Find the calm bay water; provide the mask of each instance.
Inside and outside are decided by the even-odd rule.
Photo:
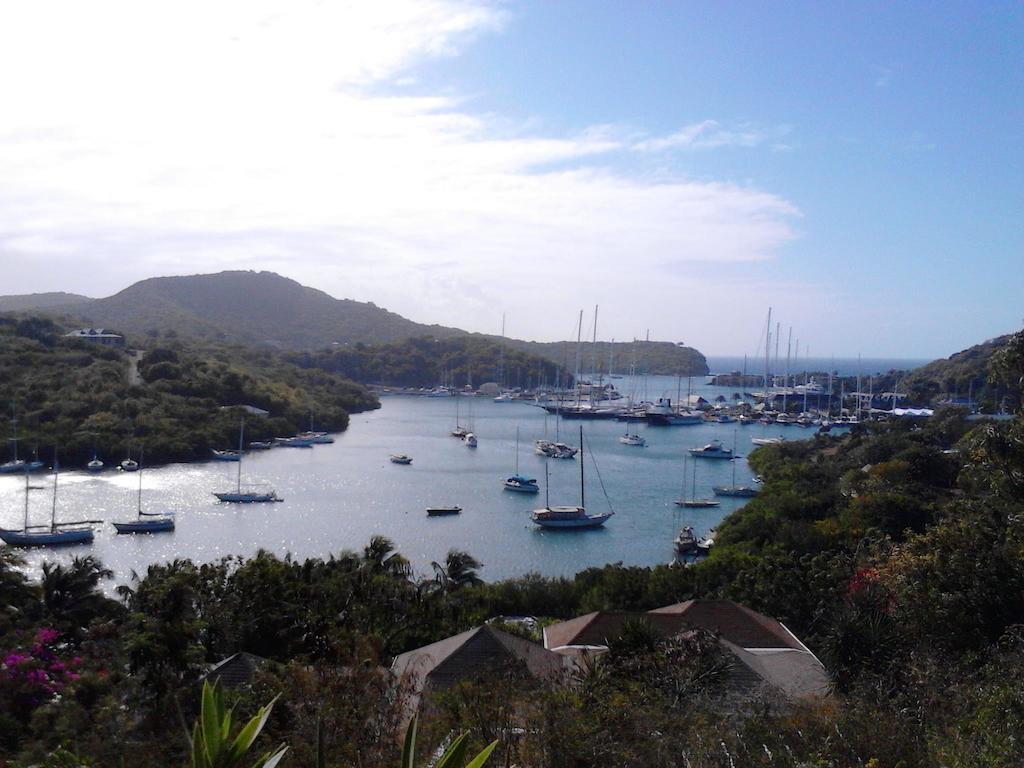
[[[690,524],[702,535],[745,500],[724,498],[719,509],[680,509],[672,503],[680,494],[685,450],[718,438],[728,445],[735,439],[739,455],[751,452],[750,437],[784,433],[790,440],[811,437],[811,430],[727,424],[668,428],[628,425],[648,439],[648,448],[627,447],[617,441],[627,426],[616,422],[585,422],[584,431],[595,461],[585,458],[587,508],[604,511],[610,503],[616,514],[603,529],[574,532],[541,531],[529,522],[529,510],[544,503],[544,492],[531,496],[504,491],[500,483],[515,469],[516,427],[520,428],[519,470],[544,482],[544,460],[533,453],[533,439],[555,433],[555,419],[528,403],[493,403],[490,398],[458,398],[463,422],[469,420],[481,443],[475,451],[448,434],[455,420],[455,398],[418,398],[385,396],[378,411],[353,416],[348,431],[336,436],[336,443],[304,450],[283,448],[249,454],[243,465],[243,482],[268,483],[286,500],[276,504],[234,505],[217,503],[211,492],[234,487],[236,464],[216,462],[168,465],[145,470],[143,504],[147,512],[174,511],[178,525],[174,533],[143,536],[116,536],[109,522],[134,515],[138,475],[110,471],[101,473],[61,472],[58,502],[59,520],[103,519],[92,545],[68,550],[26,552],[30,567],[88,552],[97,555],[123,582],[150,564],[181,557],[205,562],[229,555],[251,555],[259,549],[306,559],[363,547],[374,533],[389,536],[422,575],[452,547],[468,551],[484,563],[483,577],[494,580],[535,571],[547,575],[570,575],[586,567],[619,561],[633,565],[664,563],[673,559],[672,541],[681,526]],[[579,461],[549,461],[551,504],[577,504],[579,497]],[[25,482],[19,477],[0,477],[0,527],[21,528]],[[733,462],[702,460],[697,465],[697,495],[710,497],[712,485],[732,482]],[[49,521],[52,477],[39,475],[32,482],[48,489],[31,493],[32,521]],[[679,385],[675,378],[651,377],[646,383],[647,396],[674,395]],[[462,505],[459,516],[427,518],[426,506]],[[578,422],[561,422],[561,439],[578,444]],[[744,459],[736,461],[736,483],[749,483],[752,477]],[[394,465],[387,460],[390,453],[407,453],[415,459],[411,466]],[[710,398],[733,390],[699,385],[693,389]],[[643,382],[618,381],[620,391],[643,390]]]

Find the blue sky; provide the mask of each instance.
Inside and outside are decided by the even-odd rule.
[[[197,2],[160,21],[122,4],[110,10],[136,40],[129,44],[102,13],[83,16],[91,51],[108,44],[115,55],[95,63],[71,36],[16,81],[14,68],[49,31],[50,4],[27,10],[0,34],[0,94],[20,117],[0,137],[0,263],[63,264],[66,268],[21,272],[0,293],[65,290],[105,296],[144,276],[236,268],[272,269],[340,296],[373,301],[412,318],[496,333],[504,311],[514,337],[569,337],[578,308],[602,304],[601,338],[643,336],[685,341],[713,354],[754,352],[768,305],[817,355],[943,356],[1024,323],[1023,163],[1024,6],[992,3],[479,3],[398,1],[355,10],[297,3],[286,11],[251,3],[228,4],[211,20]],[[168,66],[183,43],[194,53],[185,69]],[[67,73],[88,59],[79,82]]]

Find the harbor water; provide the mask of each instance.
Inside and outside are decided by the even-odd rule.
[[[614,510],[615,514],[602,529],[566,532],[539,529],[530,522],[530,510],[545,505],[545,460],[532,450],[535,438],[555,437],[556,419],[526,402],[494,403],[490,397],[383,397],[380,410],[352,416],[349,429],[332,444],[306,449],[282,448],[248,453],[243,464],[243,482],[273,486],[284,503],[239,505],[218,502],[211,493],[235,488],[237,464],[215,461],[146,468],[143,477],[143,509],[175,514],[177,530],[168,534],[116,536],[110,523],[135,515],[138,477],[135,473],[70,471],[61,473],[57,509],[58,520],[99,519],[94,544],[70,549],[25,551],[28,567],[35,571],[44,560],[66,560],[75,555],[95,554],[122,583],[151,563],[183,558],[206,562],[230,555],[249,556],[262,549],[281,555],[325,558],[347,549],[360,550],[375,533],[391,538],[420,574],[429,574],[431,561],[440,561],[451,548],[465,550],[483,562],[482,576],[489,581],[536,572],[546,575],[570,575],[588,567],[618,561],[630,565],[652,565],[673,560],[673,538],[685,524],[703,536],[747,499],[722,498],[720,508],[684,509],[673,504],[680,496],[687,450],[717,439],[730,448],[735,440],[738,461],[697,459],[695,495],[710,497],[712,485],[732,484],[734,466],[736,484],[752,483],[745,457],[754,448],[750,438],[783,434],[788,439],[808,439],[815,431],[791,427],[707,423],[693,426],[659,427],[630,423],[628,429],[648,439],[645,449],[619,443],[628,425],[613,421],[584,421],[586,507],[592,512]],[[579,504],[579,460],[548,460],[550,504]],[[0,476],[0,528],[22,527],[25,480],[16,476]],[[654,376],[645,381],[616,380],[619,389],[652,398],[686,391],[687,381]],[[29,509],[33,523],[47,523],[50,515],[52,475],[33,475]],[[520,433],[519,472],[538,479],[542,492],[532,496],[503,490],[502,481],[515,471],[517,426]],[[458,400],[461,421],[477,434],[480,446],[473,449],[451,435]],[[562,420],[557,426],[561,440],[577,446],[580,422]],[[427,517],[427,506],[461,505],[461,515]],[[734,391],[700,384],[692,389],[710,399]],[[414,462],[406,467],[388,461],[391,453],[409,454]],[[691,495],[692,464],[686,471],[687,496]]]

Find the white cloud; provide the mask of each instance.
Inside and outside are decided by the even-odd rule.
[[[675,337],[688,263],[739,264],[764,260],[797,236],[792,223],[799,214],[791,202],[748,185],[612,171],[614,160],[631,151],[757,145],[780,137],[773,131],[706,121],[664,138],[637,140],[613,126],[593,126],[573,136],[549,136],[530,123],[512,131],[502,117],[478,114],[456,97],[419,92],[416,65],[431,57],[454,56],[478,34],[500,32],[505,13],[488,5],[437,0],[433,2],[317,3],[26,3],[8,8],[0,36],[0,101],[6,114],[0,132],[0,293],[65,289],[102,296],[145,276],[242,268],[274,269],[338,295],[376,302],[419,320],[489,330],[507,308],[520,336],[549,338],[567,335],[576,306],[597,301],[635,305],[608,332],[623,338],[647,325]],[[22,263],[49,269],[12,270]]]
[[[675,149],[691,150],[714,149],[726,147],[756,147],[774,139],[776,143],[774,148],[789,148],[777,142],[789,133],[788,127],[782,126],[770,130],[744,123],[731,126],[724,126],[716,120],[705,120],[685,127],[667,136],[641,140],[633,144],[633,149],[644,152],[656,152]]]

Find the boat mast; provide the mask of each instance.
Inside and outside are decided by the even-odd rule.
[[[692,470],[691,497],[691,501],[696,499],[695,493],[696,489],[696,475],[697,461],[691,462]]]
[[[783,412],[788,414],[787,399],[790,383],[790,369],[792,346],[792,327],[790,325],[787,346],[787,355],[785,377],[783,392]]]
[[[138,511],[138,516],[141,520],[142,514],[142,477],[144,453],[144,448],[140,446],[140,456],[138,470],[138,495],[137,500]]]
[[[736,487],[736,466],[737,458],[736,454],[737,440],[737,431],[734,427],[734,435],[733,448],[731,460],[732,466],[732,481],[731,486],[734,491]]]
[[[764,399],[765,405],[767,408],[769,371],[770,341],[771,333],[771,320],[772,308],[769,307],[766,325],[765,350],[764,385]]]
[[[808,394],[807,389],[809,378],[808,368],[809,354],[809,345],[805,345],[805,360],[804,383],[803,413],[807,413],[807,400]]]
[[[547,455],[545,453],[544,467],[545,465],[545,509],[550,511],[549,486],[549,460]]]
[[[13,461],[16,463],[18,459],[18,438],[16,426],[16,408],[15,403],[12,399],[11,406],[11,414],[12,436],[10,439],[13,445]]]
[[[516,444],[515,467],[515,473],[518,477],[519,473],[519,447],[520,429],[517,424],[516,435]]]
[[[52,534],[56,533],[56,506],[59,471],[58,449],[54,447],[54,477],[50,532]]]
[[[579,313],[576,354],[575,365],[574,387],[576,391],[576,405],[578,410],[580,404],[580,385],[579,381],[581,358],[581,346],[583,310],[581,309]]]
[[[30,481],[27,462],[25,468],[25,494],[24,517],[24,522],[23,529],[25,533],[28,533],[29,527],[29,505]]]
[[[583,431],[582,424],[579,429],[580,439],[580,505],[581,509],[585,510],[584,472],[584,454]]]
[[[240,433],[239,438],[238,459],[237,482],[237,492],[241,494],[241,470],[244,439],[244,414],[240,420]]]

